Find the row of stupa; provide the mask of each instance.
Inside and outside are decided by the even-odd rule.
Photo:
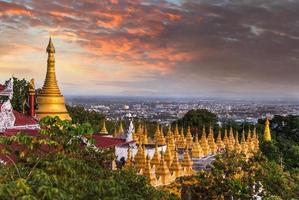
[[[208,156],[212,156],[225,151],[243,154],[245,159],[249,158],[259,151],[259,140],[256,128],[252,130],[249,129],[246,136],[244,129],[242,132],[240,141],[238,131],[235,135],[231,127],[229,131],[225,130],[223,138],[220,130],[215,141],[213,129],[210,126],[208,136],[204,127],[200,141],[197,134],[193,137],[189,126],[186,131],[186,137],[184,134],[184,129],[181,127],[180,134],[177,125],[172,132],[170,127],[165,137],[158,124],[154,140],[150,141],[151,139],[147,137],[147,132],[146,127],[140,125],[137,129],[133,136],[138,145],[138,150],[133,158],[130,146],[127,150],[127,158],[123,168],[125,170],[133,167],[137,169],[139,174],[141,174],[149,178],[151,185],[156,186],[167,185],[173,182],[177,178],[183,176],[189,176],[195,174],[194,163],[199,160]],[[270,140],[271,140],[271,136],[268,119],[266,119],[264,134],[264,140],[268,141],[270,135]],[[155,151],[153,156],[149,155],[146,150],[146,145],[155,143]],[[166,146],[166,150],[159,151],[158,146]],[[179,153],[183,153],[182,159],[179,159]]]

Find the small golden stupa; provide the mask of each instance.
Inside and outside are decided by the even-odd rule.
[[[264,141],[266,142],[270,142],[271,141],[271,137],[270,126],[269,127],[270,123],[268,118],[266,118],[264,130]]]
[[[37,117],[40,119],[47,116],[53,117],[58,116],[60,119],[65,120],[71,120],[71,117],[70,117],[66,108],[64,98],[60,91],[56,78],[55,69],[55,59],[54,57],[55,49],[50,37],[49,42],[49,43],[46,50],[48,54],[47,67],[46,80],[45,78],[44,84],[40,93],[38,94],[37,99],[38,109],[36,112]]]

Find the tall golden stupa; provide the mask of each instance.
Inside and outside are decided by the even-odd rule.
[[[50,117],[58,116],[60,119],[65,120],[71,120],[71,119],[66,108],[64,98],[60,91],[60,90],[57,83],[55,71],[55,59],[54,57],[55,49],[51,39],[50,37],[49,42],[49,43],[46,50],[48,54],[47,67],[46,80],[45,78],[44,84],[40,93],[38,94],[37,99],[38,109],[36,112],[37,117],[40,119],[47,116],[52,116]]]

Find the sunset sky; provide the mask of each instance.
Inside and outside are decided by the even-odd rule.
[[[56,50],[56,71],[60,88],[65,95],[117,95],[152,96],[186,96],[244,98],[290,98],[299,99],[299,0],[151,0],[145,1],[135,0],[16,0],[0,0],[0,78],[1,84],[12,75],[20,78],[35,79],[37,87],[41,87],[45,76],[47,55],[45,51],[50,34]]]

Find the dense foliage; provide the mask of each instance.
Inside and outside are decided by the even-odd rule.
[[[201,128],[204,126],[208,127],[209,125],[215,126],[217,121],[217,117],[216,114],[212,113],[209,111],[205,109],[198,109],[194,110],[195,109],[188,111],[181,119],[177,120],[178,125],[181,126],[186,127],[188,126]]]
[[[70,122],[62,121],[58,118],[45,118],[40,122],[44,129],[40,137],[32,136],[22,133],[9,137],[0,136],[0,142],[4,148],[1,153],[6,155],[13,163],[0,167],[0,199],[137,199],[170,199],[169,193],[159,191],[150,185],[145,177],[137,175],[135,171],[112,171],[102,167],[111,162],[114,158],[113,152],[109,150],[95,150],[87,145],[83,145],[81,138],[84,137],[92,144],[91,135],[93,131],[89,124],[82,124],[72,125]]]
[[[14,109],[20,112],[23,112],[23,108],[25,112],[28,110],[28,106],[25,104],[28,98],[28,94],[29,82],[24,79],[19,79],[15,77],[13,77],[13,85],[14,83],[13,92],[14,93],[11,103]],[[4,97],[0,97],[1,101],[5,100],[4,99]],[[6,86],[8,83],[8,81],[6,81],[5,84]]]

